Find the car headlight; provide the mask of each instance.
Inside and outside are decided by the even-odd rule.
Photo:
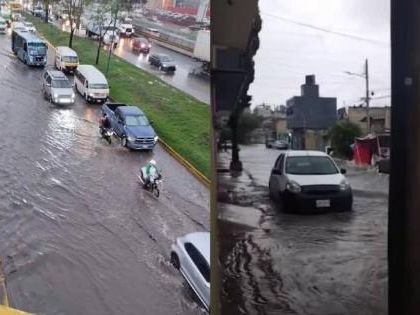
[[[159,137],[157,136],[154,137],[154,142],[156,143],[158,141]]]
[[[135,140],[135,138],[131,136],[128,136],[127,140],[130,142],[134,142]]]
[[[289,181],[286,185],[286,189],[293,193],[300,193],[301,191],[301,186],[297,183],[293,181]]]
[[[341,191],[345,191],[349,189],[350,189],[350,185],[348,181],[345,179],[343,179],[340,183],[340,189]]]
[[[56,99],[58,99],[59,95],[55,93],[54,92],[53,97]]]
[[[94,93],[89,93],[90,98],[91,97],[94,97],[95,96]]]

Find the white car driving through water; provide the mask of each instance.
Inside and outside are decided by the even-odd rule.
[[[206,232],[196,232],[177,238],[176,243],[172,245],[171,252],[171,262],[174,267],[178,269],[207,310],[209,310],[210,300],[210,233]]]
[[[269,192],[272,199],[281,201],[284,210],[288,211],[292,211],[320,209],[335,209],[338,211],[351,211],[352,207],[353,199],[351,186],[345,177],[346,170],[338,168],[333,159],[326,153],[319,151],[286,151],[280,154],[275,163],[271,172],[269,183]]]

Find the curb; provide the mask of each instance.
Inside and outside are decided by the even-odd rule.
[[[161,139],[159,137],[159,143],[161,143],[164,149],[172,156],[181,164],[194,176],[203,184],[208,188],[210,187],[211,181],[203,174],[198,170],[189,162],[177,152],[174,149]],[[43,38],[47,43],[49,45],[54,48],[56,47],[50,43],[45,37],[39,34],[41,38]],[[111,97],[108,99],[114,102],[116,101]]]
[[[164,141],[163,140],[159,138],[159,142],[170,155],[171,155],[181,164],[193,175],[208,188],[210,187],[211,183],[210,179],[209,179],[203,174],[199,171],[189,162],[185,159],[171,147]]]

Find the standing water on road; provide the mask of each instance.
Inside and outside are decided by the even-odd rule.
[[[209,191],[158,145],[152,153],[130,152],[115,142],[110,146],[99,136],[98,125],[100,106],[88,105],[77,95],[75,106],[57,107],[43,99],[40,81],[42,70],[27,67],[10,52],[10,36],[5,35],[0,38],[0,114],[2,141],[0,145],[0,179],[2,188],[0,194],[0,256],[3,262],[10,300],[13,306],[31,312],[45,314],[203,314],[193,295],[169,262],[170,247],[176,238],[190,232],[209,230]],[[161,197],[157,199],[142,189],[135,174],[151,158],[156,159],[163,170],[164,185]],[[53,63],[53,56],[50,49],[49,64]]]
[[[223,314],[322,314],[387,314],[387,309],[387,177],[379,174],[349,173],[350,180],[355,191],[353,211],[349,213],[325,213],[301,215],[285,213],[268,198],[268,180],[271,169],[280,151],[267,149],[263,145],[241,146],[241,157],[245,171],[241,175],[219,174],[220,187],[219,200],[224,199],[219,205],[220,241],[220,260],[223,264],[222,305]],[[225,168],[230,157],[228,153],[219,153],[219,163],[221,168]],[[365,191],[369,181],[383,187],[384,191]],[[358,187],[359,183],[363,183],[364,192]]]

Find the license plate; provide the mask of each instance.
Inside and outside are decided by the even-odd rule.
[[[316,200],[316,207],[319,208],[323,208],[330,207],[330,200]]]

